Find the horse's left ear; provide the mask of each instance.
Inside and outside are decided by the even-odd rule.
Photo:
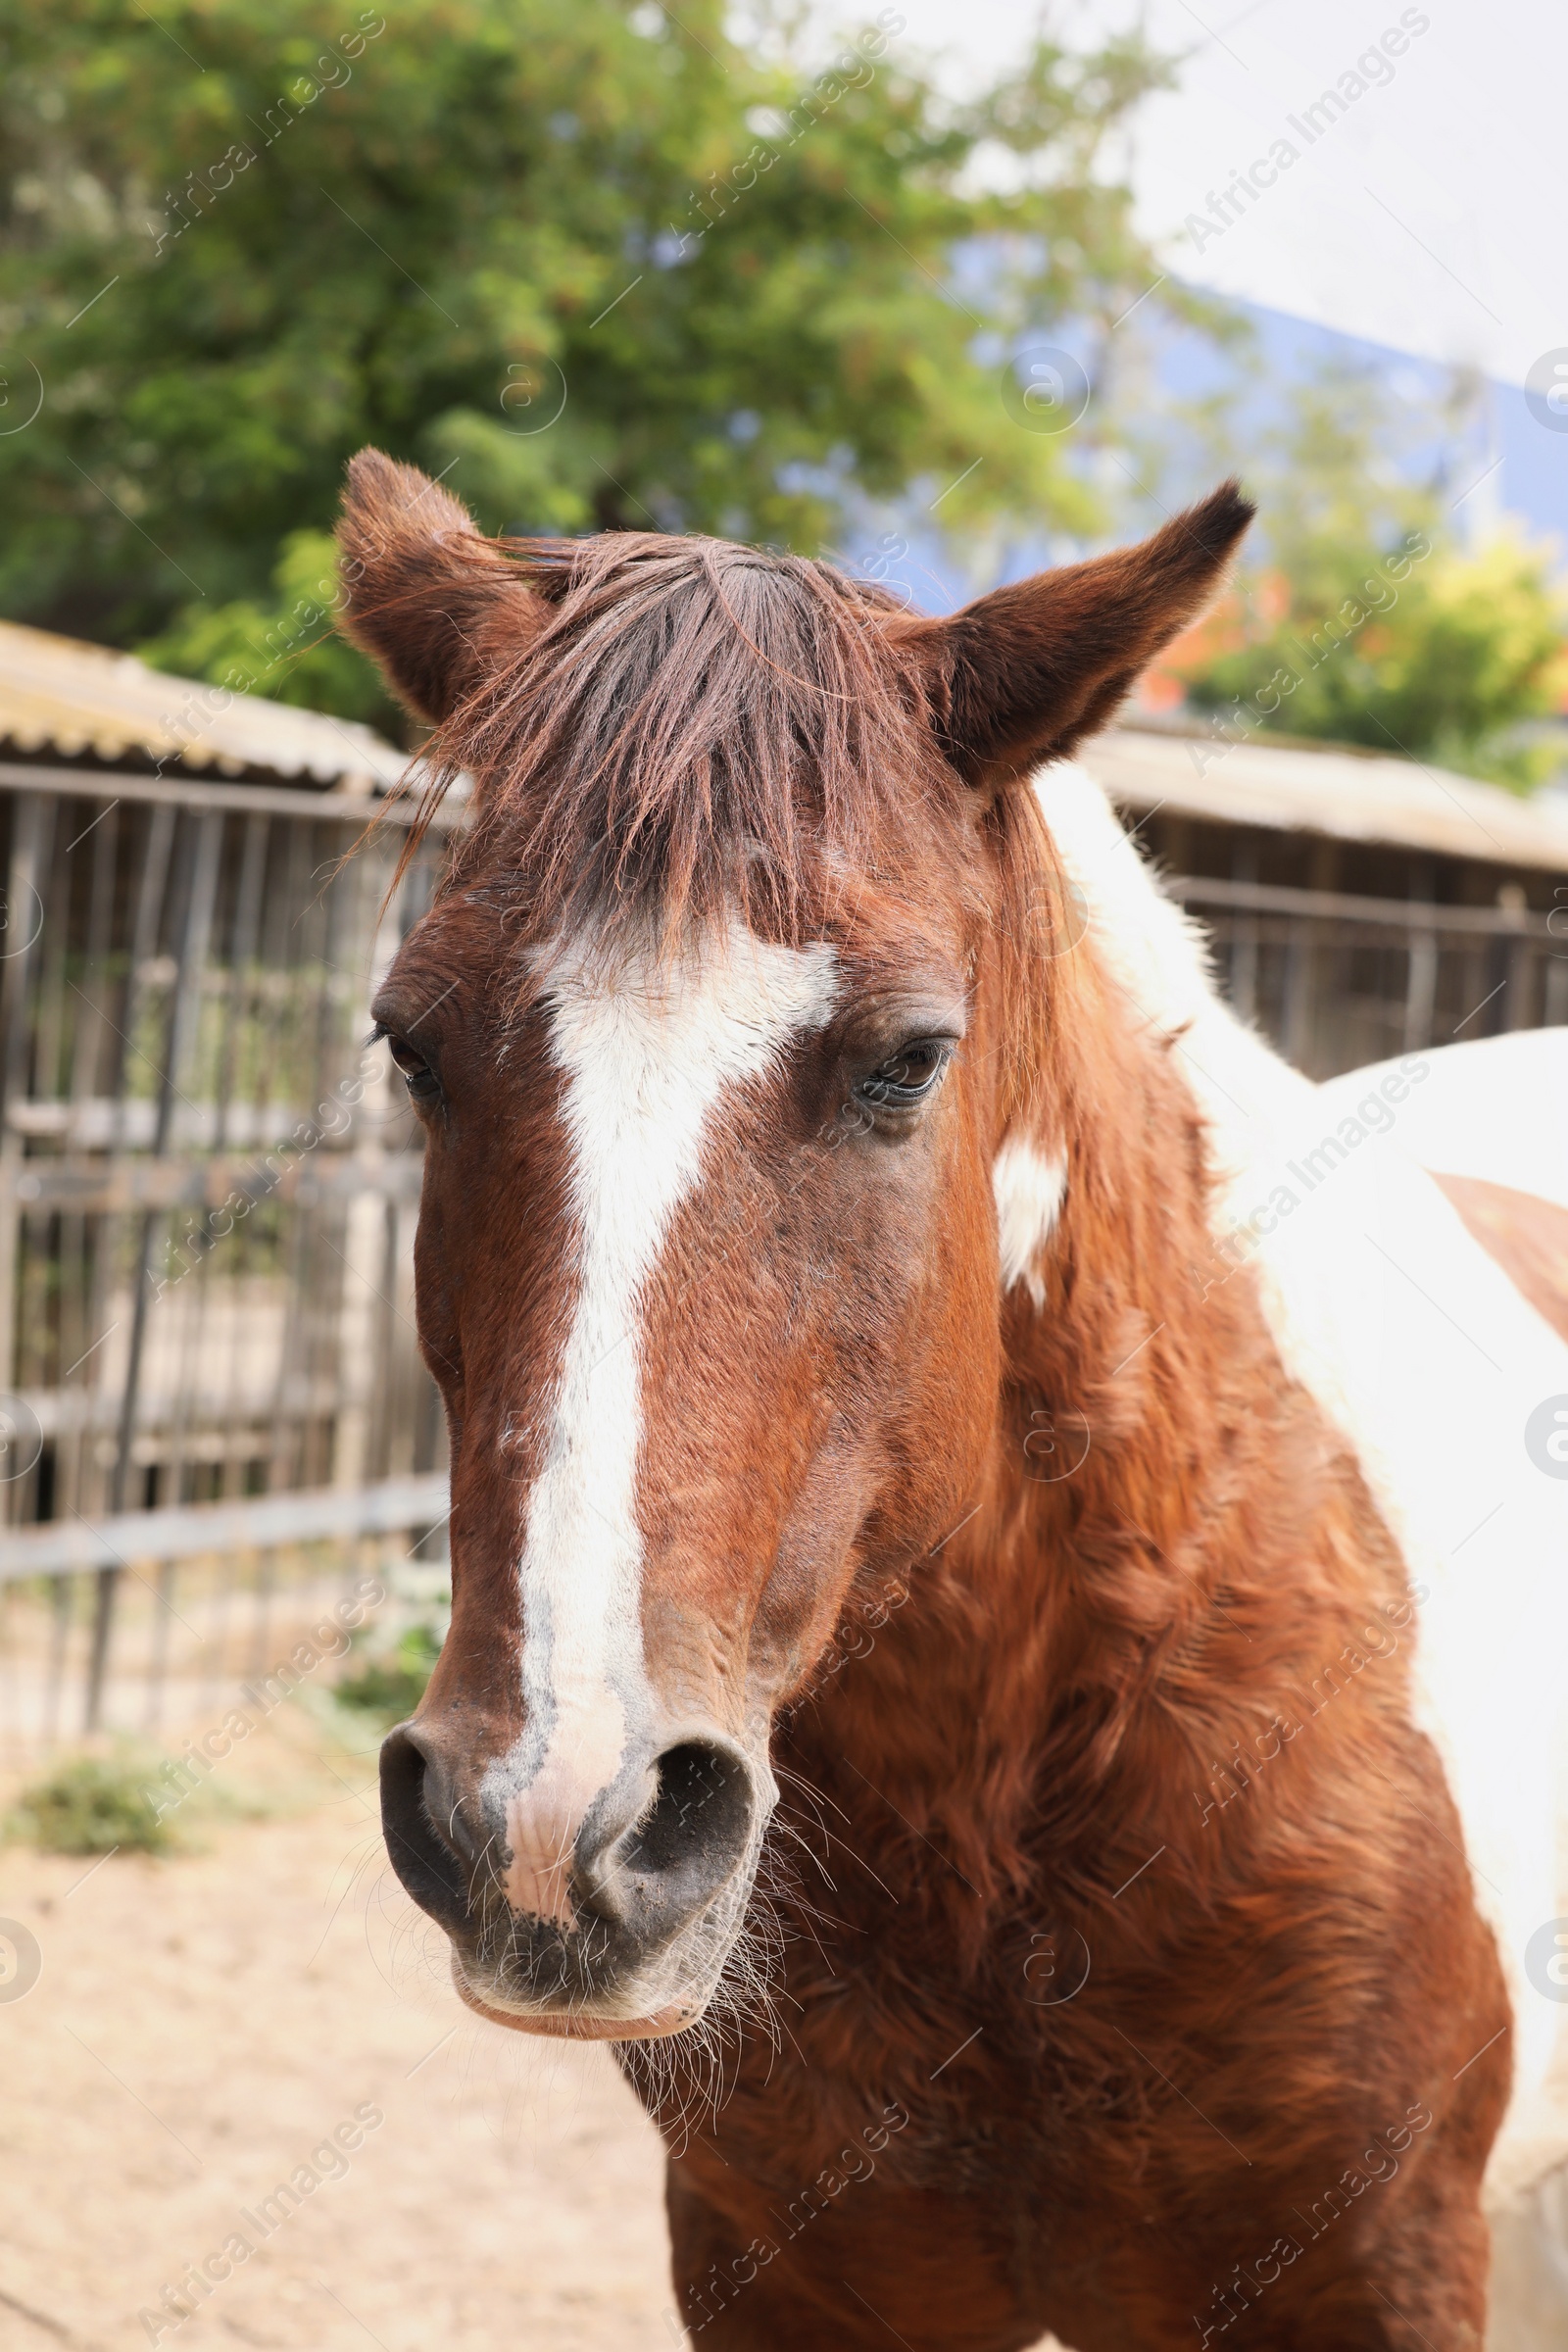
[[[945,756],[970,781],[998,781],[1069,755],[1079,742],[1106,723],[1142,669],[1207,603],[1254,511],[1233,480],[1138,545],[1000,588],[946,619],[893,622],[889,633],[902,651],[915,655],[923,669],[928,707]]]

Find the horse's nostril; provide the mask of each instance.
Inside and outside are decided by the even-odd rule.
[[[756,1806],[751,1771],[741,1753],[709,1741],[684,1741],[665,1750],[655,1763],[659,1788],[652,1806],[629,1831],[577,1852],[578,1876],[590,1891],[594,1909],[654,1939],[672,1934],[713,1897],[730,1879],[751,1845]]]
[[[458,1855],[436,1828],[425,1802],[427,1759],[410,1726],[402,1724],[389,1733],[380,1749],[380,1780],[383,1832],[390,1861],[406,1889],[421,1907],[452,1933],[469,1925],[469,1905],[466,1877]]]
[[[660,1790],[654,1806],[634,1835],[641,1868],[663,1872],[682,1866],[695,1844],[704,1848],[743,1846],[750,1828],[751,1802],[750,1777],[742,1761],[705,1743],[686,1742],[666,1750],[656,1763]]]

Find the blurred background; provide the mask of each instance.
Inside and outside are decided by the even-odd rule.
[[[368,1028],[368,992],[440,870],[437,829],[391,895],[419,736],[334,628],[333,520],[345,460],[370,442],[440,476],[489,531],[693,530],[825,555],[926,612],[1142,533],[1234,470],[1261,509],[1232,591],[1158,665],[1087,762],[1211,936],[1230,998],[1316,1077],[1424,1047],[1568,1022],[1568,293],[1559,145],[1568,23],[1541,0],[1482,11],[1367,0],[888,6],[877,15],[704,0],[341,0],[0,1],[0,2038],[15,2118],[0,2223],[0,2343],[382,2343],[633,2345],[669,2336],[655,2149],[605,2062],[454,2024],[440,1957],[383,1869],[372,1793],[375,1739],[416,1700],[446,1626],[444,1429],[413,1334],[418,1132]],[[383,2116],[341,2171],[311,2148],[365,2104]],[[294,2204],[264,2230],[254,2201],[294,2178]],[[220,2287],[201,2264],[247,2230]]]

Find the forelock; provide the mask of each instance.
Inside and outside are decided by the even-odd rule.
[[[443,725],[432,748],[440,788],[461,771],[475,779],[478,816],[455,863],[453,882],[499,877],[514,886],[522,933],[532,940],[588,931],[608,941],[631,931],[669,942],[737,915],[760,935],[794,944],[832,874],[875,877],[925,811],[954,815],[953,781],[934,753],[917,683],[882,626],[892,599],[818,563],[702,538],[614,533],[582,542],[511,543],[531,586],[552,607],[545,627],[483,680]]]

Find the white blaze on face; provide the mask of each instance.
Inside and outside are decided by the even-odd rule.
[[[529,1775],[506,1808],[513,1858],[505,1885],[514,1908],[568,1922],[571,1851],[586,1807],[620,1772],[634,1716],[651,1717],[640,1626],[641,1539],[636,1516],[636,1474],[641,1437],[641,1300],[677,1206],[699,1183],[705,1135],[724,1092],[765,1072],[795,1035],[825,1026],[837,999],[834,953],[823,943],[795,950],[760,943],[737,922],[699,954],[661,967],[653,956],[632,953],[612,965],[572,945],[546,963],[552,1056],[564,1075],[562,1115],[569,1143],[577,1291],[553,1404],[543,1465],[528,1499],[521,1566],[525,1744],[507,1776]]]

